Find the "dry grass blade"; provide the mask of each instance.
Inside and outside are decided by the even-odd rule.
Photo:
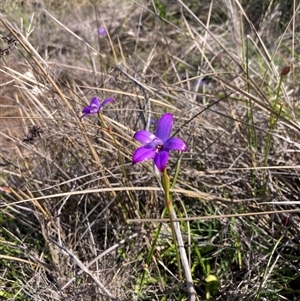
[[[106,288],[92,272],[88,270],[88,268],[74,255],[72,251],[58,244],[57,243],[56,241],[52,240],[50,241],[57,246],[65,252],[76,264],[81,270],[82,271],[91,277],[96,284],[101,290],[103,295],[103,297],[108,297],[113,300],[116,299]]]
[[[183,300],[187,298],[186,284],[179,280],[177,261],[168,225],[169,217],[161,218],[164,211],[163,191],[151,160],[132,166],[132,154],[141,144],[133,139],[134,132],[145,129],[155,134],[159,118],[168,111],[174,115],[172,135],[181,139],[188,145],[188,152],[170,152],[167,169],[171,180],[178,179],[171,193],[178,226],[184,239],[179,244],[186,249],[198,300],[234,301],[271,300],[298,300],[300,279],[299,226],[300,165],[299,84],[300,5],[297,1],[221,0],[185,1],[147,0],[135,1],[84,0],[80,1],[2,1],[0,43],[0,298],[17,301],[113,300]],[[80,118],[95,96],[101,101],[112,98],[116,100],[102,107],[100,118],[95,114]],[[180,161],[180,171],[175,170]]]

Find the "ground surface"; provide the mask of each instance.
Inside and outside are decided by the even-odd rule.
[[[136,131],[147,128],[154,132],[159,118],[168,111],[174,115],[173,134],[186,142],[189,151],[183,153],[171,152],[167,170],[172,182],[176,179],[176,185],[170,190],[178,218],[190,217],[180,223],[198,300],[300,300],[300,206],[299,40],[299,1],[202,1],[201,7],[197,1],[8,1],[1,0],[0,129],[0,300],[186,300],[188,296],[184,279],[181,275],[168,219],[159,224],[165,207],[164,194],[151,160],[132,166],[132,154],[140,144],[132,138]],[[100,119],[95,115],[80,119],[81,111],[96,94],[102,100],[112,96],[116,101],[104,107]],[[99,35],[99,28],[105,29],[106,34]]]

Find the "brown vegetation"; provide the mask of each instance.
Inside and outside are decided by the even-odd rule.
[[[173,153],[167,168],[173,180],[179,158],[181,169],[172,195],[178,216],[192,218],[181,223],[199,300],[296,300],[299,296],[300,231],[299,198],[300,194],[299,165],[300,159],[299,88],[299,58],[296,52],[299,8],[276,1],[270,2],[225,0],[186,3],[182,1],[44,1],[5,1],[1,17],[2,50],[11,45],[11,50],[2,53],[0,71],[0,176],[3,183],[11,188],[11,193],[0,192],[0,299],[19,300],[182,300],[187,298],[185,283],[179,278],[174,249],[168,222],[164,221],[151,262],[147,265],[146,260],[165,206],[159,180],[153,171],[151,161],[132,167],[131,156],[138,144],[132,138],[134,132],[147,126],[151,118],[157,119],[165,112],[173,112],[175,119],[173,132],[187,142],[189,151],[181,157]],[[97,94],[100,98],[115,97],[115,103],[104,108],[102,121],[95,115],[80,120],[81,110]],[[220,285],[213,290],[207,280],[208,275],[216,276]],[[107,29],[107,36],[97,35],[100,25]],[[145,279],[141,291],[139,285],[145,271]],[[253,18],[252,11],[261,12]]]

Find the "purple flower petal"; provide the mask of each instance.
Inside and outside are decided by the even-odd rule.
[[[89,114],[84,114],[80,116],[80,120],[81,119],[88,115]]]
[[[97,110],[99,110],[101,105],[100,102],[99,98],[96,96],[94,97],[93,97],[90,103],[91,110],[92,108],[94,111],[97,107]]]
[[[169,152],[167,151],[162,150],[156,154],[154,158],[154,162],[158,169],[162,172],[166,169],[167,164],[169,157]]]
[[[157,126],[156,132],[156,136],[162,139],[163,142],[167,141],[169,138],[172,130],[173,122],[173,115],[170,113],[165,113],[159,120]]]
[[[152,141],[157,137],[152,133],[148,131],[144,130],[139,130],[141,131],[136,132],[133,137],[140,142],[144,144],[150,143]]]
[[[156,153],[156,149],[148,146],[148,145],[140,147],[134,152],[132,159],[132,163],[135,164],[146,160],[153,159]]]
[[[91,106],[87,106],[83,108],[82,112],[83,114],[80,118],[80,119],[88,115],[93,114],[94,114],[94,111],[91,110]]]
[[[83,108],[82,113],[86,114],[90,114],[90,110],[91,110],[90,106],[87,106]]]
[[[105,99],[101,105],[101,108],[107,104],[115,101],[114,98],[108,98],[106,99]]]
[[[187,147],[185,143],[180,139],[175,137],[171,138],[170,138],[164,143],[163,148],[163,150],[167,151],[171,150],[186,151],[187,149]]]

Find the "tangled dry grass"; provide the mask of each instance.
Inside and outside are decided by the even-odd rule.
[[[299,175],[300,143],[299,104],[299,22],[299,3],[295,1],[205,1],[200,7],[197,1],[93,1],[64,1],[4,1],[0,19],[1,23],[0,174],[2,184],[11,190],[0,195],[0,300],[182,300],[187,298],[185,284],[179,276],[169,226],[165,219],[150,265],[145,265],[164,207],[163,194],[149,161],[132,167],[131,156],[138,144],[132,138],[135,131],[149,126],[151,118],[156,120],[165,112],[172,112],[175,118],[174,133],[186,141],[190,150],[181,157],[180,170],[173,197],[177,213],[183,219],[181,223],[199,300],[298,300],[300,295],[300,218],[299,211],[300,179]],[[114,97],[116,101],[104,109],[103,117],[107,127],[94,116],[80,120],[81,110],[95,94],[101,98]],[[174,177],[179,155],[173,154],[168,166],[169,174]],[[211,288],[206,278],[213,274],[218,280],[217,288]],[[101,25],[107,28],[107,36],[99,36],[98,29]],[[280,77],[281,69],[290,65],[290,73]],[[146,276],[140,288],[143,272]]]

